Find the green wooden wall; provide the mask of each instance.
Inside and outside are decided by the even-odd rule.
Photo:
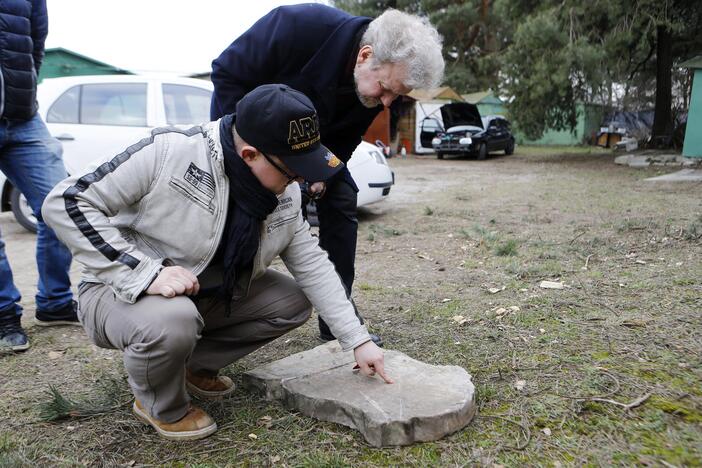
[[[45,56],[40,70],[39,81],[48,78],[83,75],[129,74],[133,73],[81,55],[65,49],[59,48],[55,49],[46,49]]]
[[[702,158],[702,69],[698,68],[694,74],[692,92],[689,109],[683,149],[683,156],[694,158]]]
[[[551,145],[555,146],[566,145],[577,145],[589,143],[593,143],[600,125],[604,116],[604,110],[601,106],[579,103],[576,107],[578,114],[576,126],[573,132],[566,130],[546,130],[540,139],[534,140],[528,139],[518,128],[514,130],[515,139],[518,144],[537,145]]]

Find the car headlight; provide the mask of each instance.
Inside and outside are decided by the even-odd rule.
[[[380,152],[376,151],[370,151],[370,153],[375,159],[377,163],[383,165],[387,165],[387,162]]]
[[[472,139],[469,137],[464,137],[459,140],[459,144],[462,145],[469,145],[472,143]]]
[[[441,139],[439,138],[433,138],[431,142],[433,146],[437,146],[441,144]]]

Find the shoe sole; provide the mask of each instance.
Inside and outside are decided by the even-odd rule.
[[[155,423],[149,415],[139,409],[135,402],[132,409],[134,413],[139,420],[155,429],[157,433],[165,439],[178,441],[189,440],[196,440],[204,438],[214,433],[217,429],[217,424],[215,423],[210,426],[194,431],[173,432],[164,430]]]
[[[0,346],[0,351],[6,350],[13,351],[24,351],[30,348],[30,344],[28,341],[27,343],[22,345],[6,346]]]
[[[231,386],[230,388],[224,391],[211,391],[203,390],[196,386],[192,384],[186,380],[186,387],[189,392],[193,395],[202,399],[211,400],[222,400],[227,396],[233,393],[236,387],[233,382],[229,379]]]
[[[78,321],[62,320],[48,321],[44,321],[34,318],[34,324],[38,326],[44,327],[63,326],[73,326],[79,327],[83,326]]]

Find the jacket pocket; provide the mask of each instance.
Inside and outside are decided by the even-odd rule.
[[[176,192],[183,196],[188,200],[213,215],[215,210],[212,203],[212,199],[205,194],[188,183],[175,177],[171,177],[169,183],[169,187]]]

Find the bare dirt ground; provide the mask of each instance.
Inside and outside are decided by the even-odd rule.
[[[440,441],[399,448],[373,449],[353,430],[300,416],[243,389],[226,402],[205,404],[221,429],[207,440],[187,443],[165,442],[131,416],[129,391],[118,352],[94,348],[78,328],[43,329],[32,326],[34,274],[32,235],[24,233],[7,214],[0,216],[0,224],[26,310],[24,319],[33,345],[26,353],[0,354],[0,466],[225,466],[376,466],[381,465],[450,466],[483,465],[608,466],[613,465],[702,466],[702,185],[698,183],[653,183],[642,180],[674,169],[635,169],[613,165],[612,154],[593,154],[586,151],[520,148],[514,157],[495,156],[486,161],[415,158],[390,161],[398,180],[388,200],[361,212],[355,299],[373,331],[383,336],[388,346],[428,363],[464,366],[473,376],[480,413],[467,428]],[[237,382],[243,370],[316,345],[316,319],[305,326],[223,371]],[[53,400],[47,390],[52,384],[67,398],[101,407],[94,416],[43,422],[41,406]],[[543,289],[538,285],[545,280],[563,283],[564,289]]]

